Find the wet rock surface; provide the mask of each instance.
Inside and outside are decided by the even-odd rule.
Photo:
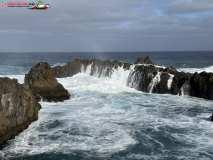
[[[153,93],[160,93],[161,94],[170,93],[170,91],[167,85],[169,77],[170,77],[168,73],[163,72],[160,77],[160,82],[156,85],[153,87]]]
[[[28,86],[33,93],[37,100],[39,101],[41,100],[50,102],[53,101],[55,102],[62,101],[66,100],[70,98],[70,94],[68,92],[57,80],[53,74],[50,66],[45,62],[39,62],[35,67],[31,68],[31,69],[28,74],[25,75],[25,79],[24,82],[26,86]],[[72,69],[75,70],[75,67]]]
[[[157,74],[159,70],[158,68],[157,68],[153,65],[143,66],[145,65],[139,65],[141,66],[137,66],[136,65],[135,70],[137,74],[139,80],[140,78],[139,86],[138,90],[145,92],[150,92],[149,85],[151,81]]]
[[[141,58],[136,59],[138,60],[133,64],[153,64],[151,60],[150,60],[148,55],[145,59]]]
[[[4,78],[0,78],[0,101],[1,99],[0,108],[0,148],[8,140],[9,140],[13,138],[29,126],[32,122],[37,120],[38,118],[38,112],[41,108],[40,104],[36,101],[30,89],[23,84],[19,84],[17,79],[12,79],[12,80],[6,77]]]
[[[72,62],[69,61],[66,66],[57,66],[52,68],[52,71],[54,75],[56,78],[71,77],[76,74],[82,72],[82,70],[86,71],[88,66],[91,65],[91,71],[90,75],[93,76],[98,74],[101,75],[106,76],[110,76],[110,72],[114,71],[112,70],[124,66],[122,67],[126,70],[129,70],[132,64],[128,63],[124,63],[116,60],[112,61],[108,60],[103,61],[95,59],[91,60],[86,59],[86,60],[77,59]],[[140,60],[143,58],[139,58],[137,64],[153,64],[149,58],[149,56],[144,59],[146,60]]]
[[[194,73],[190,79],[190,95],[193,96],[203,98],[209,99],[213,99],[213,73],[211,73],[203,72],[198,74],[197,72],[195,73]]]
[[[203,72],[199,74],[198,73],[192,74],[191,73],[179,72],[172,66],[168,67],[155,66],[149,58],[149,55],[144,59],[139,57],[134,64],[134,71],[130,73],[129,77],[133,82],[127,85],[136,89],[144,92],[165,94],[166,93],[177,95],[187,95],[192,96],[209,99],[213,99],[213,83],[212,81],[213,77],[213,73],[209,73]],[[121,67],[125,70],[129,70],[133,64],[128,63],[124,63],[116,60],[114,61],[107,60],[103,61],[95,59],[91,60],[85,60],[77,59],[72,62],[68,62],[68,64],[64,66],[57,66],[51,69],[56,77],[59,78],[66,77],[70,77],[81,72],[86,73],[89,71],[90,76],[103,77],[110,77],[116,68]],[[168,82],[172,75],[171,86],[168,87]],[[152,87],[151,83],[155,83]],[[157,80],[153,81],[154,77]],[[132,85],[135,84],[137,83],[137,85]]]

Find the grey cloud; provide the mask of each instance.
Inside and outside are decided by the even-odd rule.
[[[169,14],[175,14],[192,13],[203,12],[208,11],[212,11],[213,9],[213,1],[211,0],[176,0],[178,1],[173,1],[173,2],[164,6],[164,13]]]
[[[47,0],[43,3],[49,3],[51,8],[45,11],[40,11],[15,8],[6,8],[1,11],[0,34],[0,43],[1,51],[34,51],[51,51],[99,51],[143,51],[184,50],[213,50],[212,42],[213,38],[213,15],[206,15],[196,19],[191,19],[170,15],[156,16],[153,10],[157,7],[161,7],[166,4],[156,0],[81,0],[75,1],[61,0],[60,2],[56,1]],[[137,9],[141,6],[145,6],[145,9]],[[164,0],[167,4],[170,0]],[[132,23],[125,23],[123,22],[131,22]]]

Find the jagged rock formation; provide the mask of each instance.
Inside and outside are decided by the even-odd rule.
[[[127,86],[131,87],[144,92],[165,94],[166,93],[177,95],[187,95],[192,96],[209,99],[213,99],[213,73],[209,73],[203,72],[199,74],[198,73],[192,74],[183,72],[179,72],[173,67],[167,67],[155,66],[149,58],[149,56],[144,59],[139,57],[136,62],[132,64],[120,62],[116,60],[111,62],[110,60],[102,61],[94,59],[92,60],[85,60],[77,59],[72,62],[68,62],[67,66],[57,66],[51,69],[56,77],[59,78],[66,77],[70,77],[80,72],[88,74],[92,76],[101,77],[112,77],[113,73],[118,72],[118,68],[122,68],[124,70],[130,70],[127,81]]]
[[[51,70],[51,67],[47,64],[49,63],[39,62],[35,67],[31,68],[31,69],[28,74],[25,75],[25,85],[29,87],[32,91],[37,100],[39,101],[42,99],[49,102],[53,101],[55,102],[62,101],[66,100],[70,98],[70,95],[66,89],[59,83],[58,82],[54,76]]]
[[[190,79],[190,95],[192,96],[204,98],[209,99],[213,99],[213,73],[209,73],[203,72],[199,74],[197,73],[198,72],[194,73]]]
[[[40,104],[36,101],[32,93],[29,88],[22,84],[19,84],[17,79],[12,79],[12,80],[6,77],[4,78],[0,78],[0,101],[1,99],[0,108],[0,149],[4,143],[8,140],[12,138],[17,135],[29,126],[31,122],[36,121],[38,118],[38,112],[41,108]]]
[[[138,60],[133,64],[153,64],[151,60],[150,60],[148,55],[145,59],[141,58],[136,59]]]
[[[77,59],[72,62],[69,61],[66,66],[57,66],[52,68],[52,71],[54,75],[56,78],[71,77],[76,74],[82,72],[83,70],[86,71],[89,65],[91,71],[90,75],[93,76],[97,74],[102,75],[108,77],[112,71],[113,69],[117,69],[119,67],[124,66],[125,69],[129,69],[129,68],[131,64],[127,63],[123,63],[116,60],[111,62],[110,60],[103,61],[95,59],[91,60],[86,59],[86,60]]]

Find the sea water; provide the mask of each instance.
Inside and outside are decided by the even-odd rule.
[[[122,159],[135,159],[172,159],[213,159],[213,124],[209,119],[213,111],[213,105],[212,101],[188,96],[180,96],[176,95],[143,93],[134,89],[133,85],[127,85],[127,80],[129,71],[125,71],[120,68],[110,77],[89,76],[89,69],[72,77],[62,78],[57,79],[69,92],[71,96],[70,100],[57,103],[40,102],[43,108],[39,111],[39,117],[38,121],[34,122],[25,130],[6,144],[0,152],[0,159],[22,159],[26,160],[43,159],[61,159],[65,160],[72,159]],[[27,74],[31,67],[42,61],[48,62],[51,66],[62,65],[77,58],[86,59],[92,59],[94,58],[103,60],[107,59],[133,63],[140,57],[145,58],[148,54],[151,60],[157,65],[170,66],[176,67],[179,71],[198,72],[204,71],[213,72],[213,52],[140,52],[135,53],[0,53],[0,73],[1,77],[17,78],[20,83],[24,83],[24,74]],[[172,75],[169,82],[170,86],[172,79]]]

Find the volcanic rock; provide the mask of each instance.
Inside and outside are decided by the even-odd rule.
[[[168,80],[170,77],[168,73],[163,72],[160,77],[160,82],[156,85],[153,87],[153,92],[151,93],[157,93],[162,94],[169,93],[170,92],[168,86],[167,87]]]
[[[38,112],[41,108],[40,104],[35,100],[34,96],[29,88],[28,88],[23,84],[19,84],[17,80],[18,79],[12,79],[12,80],[6,77],[4,78],[0,78],[0,101],[1,99],[0,108],[0,147],[8,140],[12,139],[13,137],[17,135],[29,126],[32,122],[37,120],[38,118]]]
[[[211,117],[210,115],[210,120],[213,121],[213,113]]]
[[[50,66],[45,62],[39,62],[35,67],[31,68],[31,69],[28,74],[25,75],[25,79],[24,81],[26,86],[28,86],[32,91],[37,100],[39,101],[42,99],[49,102],[53,101],[55,102],[62,101],[66,100],[70,98],[70,94],[68,92],[56,79],[53,74]]]
[[[112,61],[108,60],[104,61],[94,59],[92,60],[85,60],[77,59],[72,62],[68,62],[67,66],[57,66],[51,69],[56,77],[59,78],[66,77],[70,77],[78,73],[82,72],[88,74],[92,76],[101,77],[110,77],[116,69],[123,67],[124,70],[130,70],[131,65],[135,67],[133,71],[129,72],[130,74],[127,81],[127,85],[141,91],[145,92],[158,93],[163,94],[168,93],[176,95],[186,95],[199,97],[209,99],[213,99],[213,73],[208,73],[204,72],[199,74],[197,73],[194,74],[182,72],[178,72],[175,68],[171,66],[166,68],[162,66],[155,66],[149,58],[149,55],[145,59],[141,58],[138,58],[134,65],[128,63],[124,63],[116,60]],[[159,73],[160,75],[159,82],[152,82],[153,78]],[[170,89],[168,86],[169,78],[171,83]]]
[[[170,91],[170,93],[175,95],[179,94],[179,92],[184,83],[188,81],[191,75],[190,73],[180,72],[174,72],[174,76]]]
[[[203,72],[199,74],[196,72],[195,72],[190,79],[190,95],[193,96],[203,98],[209,99],[213,99],[213,73],[211,73]]]
[[[139,83],[139,87],[138,90],[145,92],[149,92],[149,88],[148,87],[152,79],[156,76],[158,72],[158,68],[157,68],[153,65],[146,66],[142,65],[138,66],[135,67],[135,72],[139,73],[136,75],[138,76],[142,76],[140,77],[142,78],[138,77],[138,79],[142,79],[140,81]]]
[[[117,69],[118,67],[122,67],[127,70],[129,69],[131,64],[129,63],[125,63],[115,60],[116,61],[111,61],[109,60],[103,61],[95,59],[91,60],[86,59],[86,60],[77,59],[72,62],[69,61],[66,66],[57,66],[52,68],[52,71],[54,75],[56,78],[71,77],[76,74],[82,72],[86,72],[88,66],[91,65],[91,70],[90,75],[92,76],[96,75],[95,76],[101,77],[99,76],[104,76],[108,77],[112,73],[113,69]]]
[[[148,55],[145,59],[141,58],[136,59],[138,60],[133,64],[153,64],[151,60],[150,60]]]

